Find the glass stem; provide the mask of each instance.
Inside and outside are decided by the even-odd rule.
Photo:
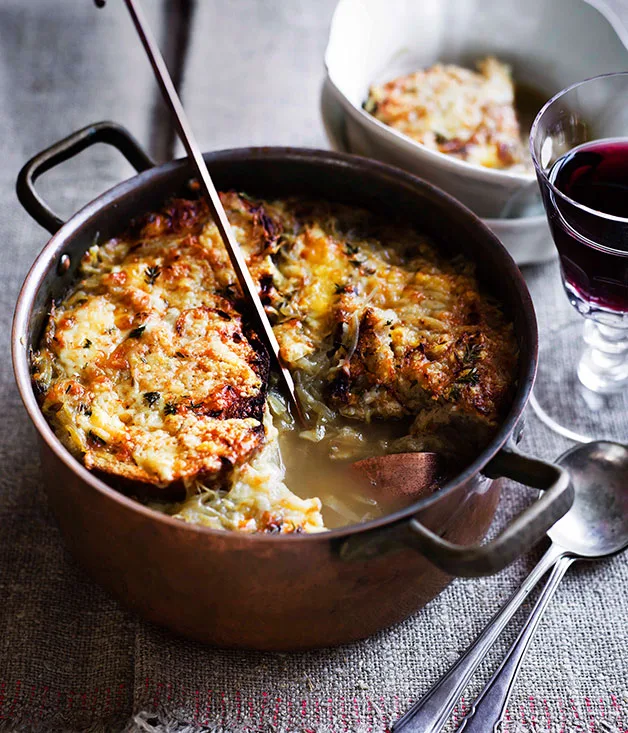
[[[585,350],[580,360],[577,371],[579,379],[584,386],[595,393],[608,394],[621,391],[628,387],[628,329],[614,327],[602,324],[590,319],[586,319],[584,327]]]

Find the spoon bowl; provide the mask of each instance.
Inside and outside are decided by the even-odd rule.
[[[364,459],[351,463],[351,469],[367,481],[371,488],[373,494],[379,499],[406,499],[410,501],[416,501],[423,496],[428,495],[438,488],[439,459],[436,453],[429,452],[417,452],[411,453],[391,454]]]
[[[575,491],[575,499],[571,508],[547,533],[552,542],[574,555],[584,558],[599,558],[619,552],[628,546],[628,447],[614,442],[598,441],[574,447],[562,455],[557,462],[569,471]]]

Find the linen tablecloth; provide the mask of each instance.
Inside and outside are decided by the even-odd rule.
[[[180,639],[127,613],[86,577],[65,550],[42,491],[35,434],[20,403],[10,367],[9,340],[10,320],[21,281],[48,236],[23,213],[12,191],[18,170],[27,158],[50,143],[91,122],[110,117],[126,125],[158,156],[166,155],[171,140],[166,115],[122,4],[113,0],[99,13],[88,0],[4,0],[0,7],[0,152],[2,264],[0,271],[1,360],[0,483],[0,730],[41,731],[316,731],[382,731],[454,661],[539,558],[539,550],[492,578],[454,581],[438,598],[409,620],[366,641],[341,648],[294,655],[214,650]],[[326,147],[318,106],[323,52],[333,1],[236,0],[189,3],[144,0],[159,38],[186,54],[182,92],[194,128],[205,149],[254,144],[289,144]],[[509,708],[508,731],[595,731],[616,733],[628,730],[628,561],[624,555],[599,565],[573,567],[550,606],[526,659]],[[575,361],[578,344],[567,327],[576,318],[562,293],[556,264],[525,269],[537,309],[548,373],[558,376]],[[132,172],[114,153],[104,148],[90,151],[42,179],[42,192],[65,215]],[[545,459],[558,456],[568,445],[529,415],[522,448]],[[505,633],[457,707],[451,729],[516,635],[521,613]],[[530,497],[521,487],[510,486],[499,509],[500,522],[524,506]],[[628,440],[628,416],[604,428],[618,440]],[[181,7],[191,10],[190,33],[180,26]],[[566,381],[563,399],[576,405],[575,393]]]

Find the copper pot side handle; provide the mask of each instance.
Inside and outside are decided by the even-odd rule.
[[[156,164],[142,148],[135,138],[123,127],[114,122],[106,121],[90,125],[70,135],[34,156],[24,165],[19,174],[16,185],[17,196],[25,210],[43,227],[54,235],[65,223],[44,201],[35,189],[35,183],[39,176],[63,162],[75,156],[89,147],[97,143],[109,144],[121,152],[131,165],[139,172],[152,168]]]
[[[518,515],[507,528],[502,531],[497,538],[485,544],[462,546],[451,543],[428,529],[415,519],[410,521],[410,544],[418,550],[437,567],[449,574],[464,577],[473,577],[493,574],[500,571],[540,541],[546,533],[571,507],[574,497],[574,492],[569,475],[562,467],[521,453],[509,447],[501,450],[486,466],[483,473],[490,478],[505,477],[542,491],[540,498]]]

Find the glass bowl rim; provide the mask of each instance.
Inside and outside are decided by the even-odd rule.
[[[534,143],[539,124],[546,111],[559,99],[575,89],[593,82],[613,77],[625,77],[628,82],[628,71],[611,72],[587,78],[574,83],[558,92],[549,99],[538,112],[531,127],[529,137],[529,149],[536,172],[556,196],[584,212],[612,221],[628,224],[628,217],[622,217],[606,213],[589,207],[574,200],[562,192],[552,183],[537,157],[534,148]],[[606,249],[613,249],[602,245],[596,245]]]

